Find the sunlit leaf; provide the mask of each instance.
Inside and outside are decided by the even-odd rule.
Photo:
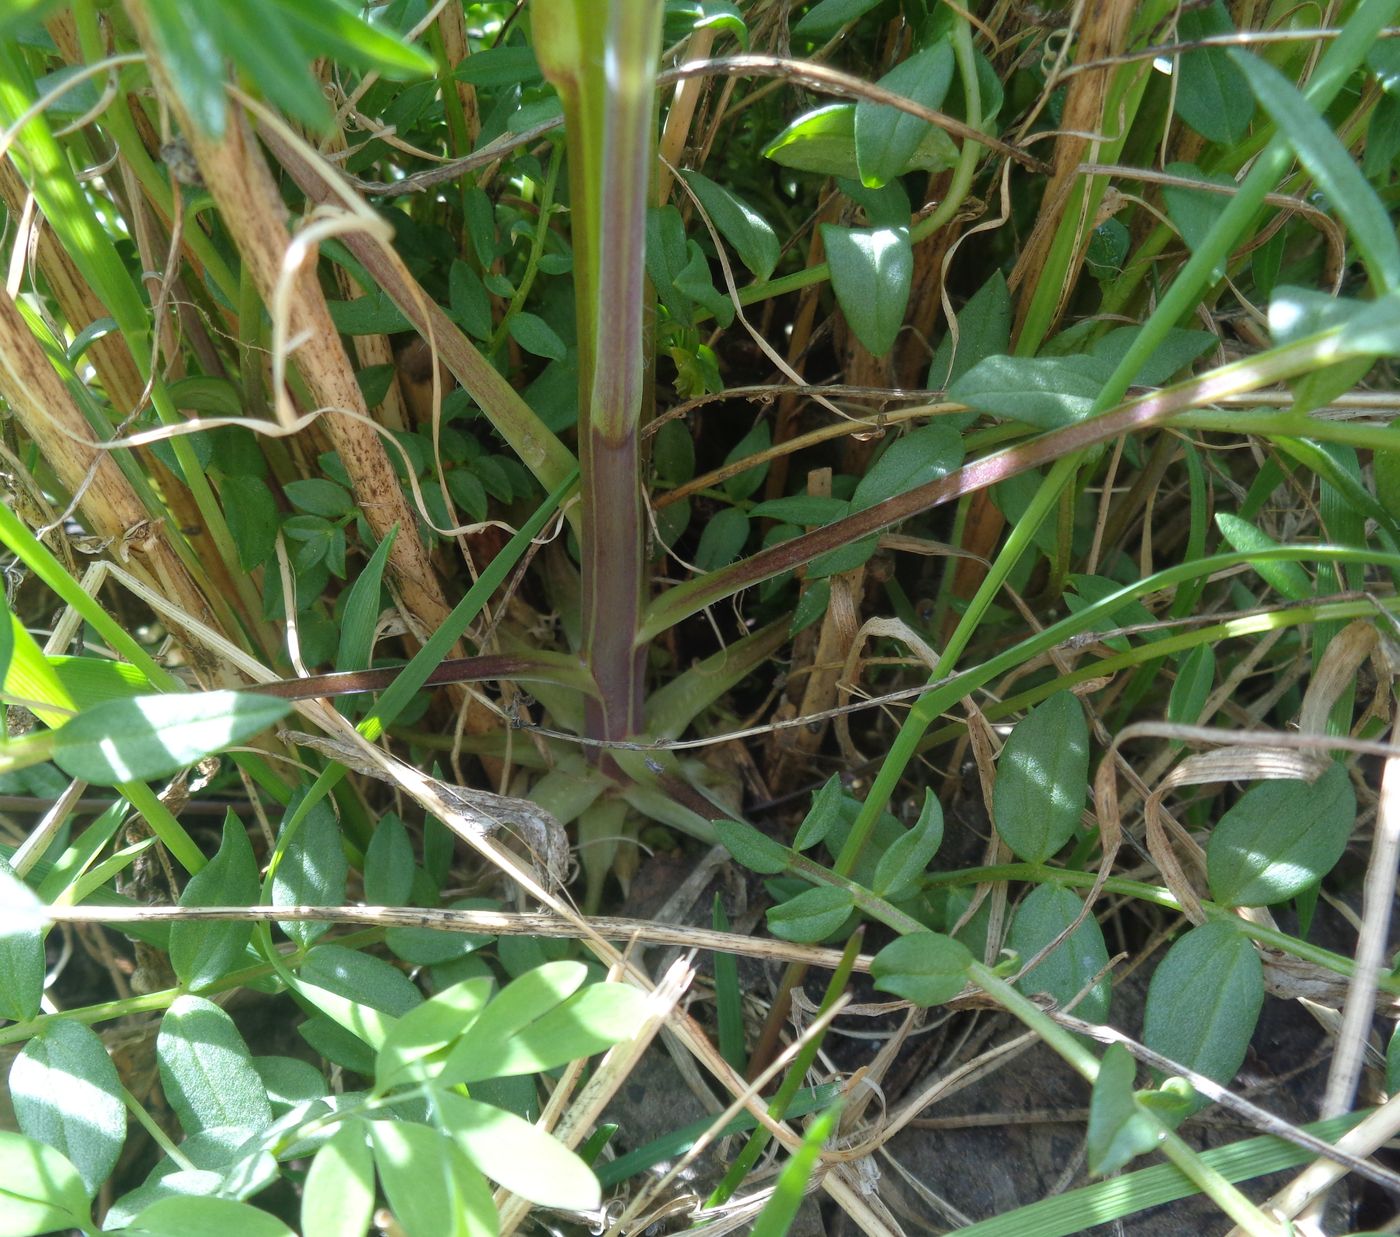
[[[1314,783],[1290,779],[1264,781],[1248,790],[1214,827],[1207,850],[1207,870],[1213,898],[1226,906],[1255,906],[1279,904],[1321,880],[1342,857],[1356,821],[1356,797],[1349,775],[1343,765],[1334,762]]]
[[[908,227],[855,229],[824,223],[820,228],[831,272],[833,290],[848,322],[863,345],[874,355],[881,356],[890,350],[903,323],[912,280],[913,260]]]
[[[98,703],[62,726],[54,735],[53,761],[69,775],[100,786],[166,777],[211,753],[246,740],[287,715],[291,702],[246,692],[218,691],[194,693],[166,693]]]
[[[21,1132],[65,1155],[81,1176],[88,1195],[94,1196],[117,1162],[126,1134],[126,1111],[121,1097],[122,1083],[102,1041],[89,1027],[73,1021],[54,1021],[28,1042],[15,1060],[9,1074],[10,1095]]]
[[[877,188],[903,172],[931,127],[930,122],[888,105],[862,100],[857,104],[854,125],[855,150],[861,182],[867,187]],[[879,80],[879,87],[931,109],[939,109],[952,81],[954,59],[951,44],[946,38],[913,54]]]

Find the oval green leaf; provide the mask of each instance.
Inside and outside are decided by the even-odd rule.
[[[1075,832],[1086,799],[1089,756],[1088,730],[1081,705],[1068,691],[1062,691],[1044,701],[1013,729],[998,762],[994,791],[994,816],[998,832],[1020,860],[1040,864],[1060,850]]]
[[[847,890],[830,886],[821,886],[807,890],[767,911],[767,923],[772,934],[787,941],[810,943],[821,941],[841,927],[847,919],[853,906],[853,895]]]
[[[164,778],[216,751],[244,741],[287,715],[291,702],[253,693],[219,691],[196,693],[169,693],[105,701],[85,710],[54,732],[53,761],[70,776],[99,786]]]
[[[944,820],[940,803],[930,790],[926,790],[925,801],[916,825],[888,847],[876,865],[873,888],[876,893],[889,900],[898,900],[913,891],[941,844],[944,831]]]
[[[885,354],[893,345],[904,320],[913,275],[913,257],[908,227],[891,227],[856,229],[823,223],[821,230],[835,295],[847,321],[865,348],[877,357]]]
[[[170,924],[169,958],[176,975],[190,989],[200,989],[219,980],[243,960],[254,926],[251,922],[189,920]],[[205,867],[190,879],[179,900],[182,907],[239,906],[255,905],[260,898],[256,860],[241,820],[229,811],[225,818],[220,849]]]
[[[1106,1051],[1092,1092],[1086,1141],[1088,1164],[1091,1172],[1103,1176],[1117,1171],[1139,1155],[1155,1149],[1166,1133],[1160,1123],[1150,1114],[1139,1109],[1134,1093],[1135,1064],[1131,1055],[1121,1043],[1114,1043]]]
[[[715,821],[715,829],[721,843],[743,866],[759,874],[773,875],[783,872],[787,867],[792,855],[790,850],[747,823],[730,820]]]
[[[301,1211],[302,1237],[365,1237],[372,1219],[375,1199],[373,1164],[363,1125],[357,1121],[350,1121],[341,1127],[317,1152],[308,1170],[302,1194]]]
[[[1312,584],[1303,568],[1294,561],[1260,561],[1252,564],[1259,575],[1284,598],[1300,602],[1313,595]],[[1247,521],[1231,513],[1221,512],[1216,514],[1215,521],[1222,535],[1234,550],[1247,553],[1279,548],[1279,543]]]
[[[540,1206],[590,1211],[601,1204],[601,1188],[595,1175],[582,1159],[553,1137],[513,1113],[449,1092],[438,1092],[436,1102],[443,1124],[467,1158],[485,1175],[517,1195]]]
[[[733,247],[744,264],[759,281],[768,280],[781,254],[781,245],[773,229],[761,215],[731,191],[696,171],[682,170],[680,174],[699,200],[722,238]]]
[[[163,1090],[187,1135],[212,1127],[235,1127],[258,1133],[271,1124],[273,1115],[267,1093],[251,1061],[248,1049],[229,1015],[207,999],[181,995],[163,1017],[157,1041],[157,1058]]]
[[[188,1196],[176,1196],[162,1199],[143,1209],[130,1224],[129,1231],[148,1237],[191,1237],[195,1234],[237,1234],[241,1237],[296,1237],[291,1229],[269,1213],[245,1203],[223,1198]]]
[[[1264,998],[1263,966],[1251,942],[1227,923],[1211,922],[1188,931],[1173,944],[1152,977],[1145,1007],[1143,1041],[1152,1049],[1220,1083],[1228,1085],[1243,1062]]]
[[[854,125],[855,152],[861,181],[868,188],[878,188],[902,173],[931,127],[929,122],[894,107],[862,100],[857,104]],[[932,46],[917,52],[880,79],[879,86],[930,109],[937,109],[942,103],[952,79],[954,59],[950,42],[945,38]]]
[[[0,1237],[27,1237],[34,1234],[77,1228],[90,1231],[89,1198],[80,1174],[60,1151],[18,1133],[0,1130]]]
[[[86,1025],[68,1021],[51,1022],[17,1057],[9,1073],[10,1095],[21,1132],[62,1153],[78,1171],[89,1196],[94,1196],[115,1165],[126,1135],[126,1116],[118,1073],[100,1038]]]
[[[1340,859],[1350,837],[1356,818],[1356,796],[1349,776],[1343,765],[1334,763],[1313,783],[1292,779],[1269,781],[1253,787],[1221,818],[1207,846],[1207,872],[1213,899],[1227,906],[1264,906],[1282,902],[1319,881]]]
[[[1016,985],[1023,993],[1049,993],[1062,1007],[1068,1004],[1091,980],[1108,966],[1108,953],[1099,924],[1093,915],[1088,915],[1075,931]],[[1028,895],[1016,910],[1007,942],[1023,962],[1027,962],[1078,917],[1084,902],[1069,889],[1045,883]],[[1091,1022],[1105,1022],[1109,1009],[1112,985],[1104,977],[1084,997],[1073,1011],[1075,1016]]]
[[[958,941],[945,935],[928,931],[910,933],[885,946],[872,961],[871,970],[877,990],[888,992],[922,1006],[938,1005],[953,999],[966,985],[968,968],[974,960],[970,951]]]

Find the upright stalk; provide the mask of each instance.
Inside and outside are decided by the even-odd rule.
[[[584,655],[600,691],[588,704],[586,721],[589,737],[620,740],[634,731],[640,719],[644,647],[638,639],[645,589],[645,529],[640,489],[639,436],[646,385],[644,322],[647,292],[644,258],[647,193],[655,152],[654,94],[663,4],[656,0],[534,0],[537,56],[563,101],[568,147],[577,320],[580,415],[582,614]]]

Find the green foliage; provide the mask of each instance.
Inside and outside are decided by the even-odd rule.
[[[1031,863],[1042,862],[1061,850],[1077,829],[1086,798],[1089,751],[1088,731],[1081,706],[1069,692],[1059,692],[1037,707],[1012,731],[999,760],[994,796],[994,815],[998,833],[1017,856]]]
[[[1082,996],[1074,1010],[1075,1016],[1090,1022],[1107,1021],[1112,993],[1107,978],[1099,978],[1108,968],[1109,956],[1101,929],[1093,916],[1089,915],[1028,974],[1017,983],[1024,993],[1049,993],[1061,1007]],[[1072,891],[1047,883],[1036,888],[1016,909],[1008,939],[1009,945],[1024,965],[1073,925],[1083,909],[1083,902]]]
[[[923,1006],[932,1006],[947,1002],[963,990],[967,983],[967,971],[972,958],[966,947],[954,939],[934,932],[916,931],[900,937],[883,948],[873,961],[871,970],[875,980],[875,987]]]
[[[1175,942],[1152,975],[1144,1018],[1143,1039],[1147,1046],[1179,1063],[1218,1082],[1229,1083],[1243,1062],[1263,1002],[1264,988],[1261,961],[1248,939],[1227,923],[1215,922],[1190,929]]]
[[[1221,818],[1212,833],[1207,853],[1208,876],[1213,897],[1225,906],[1256,906],[1280,903],[1319,883],[1342,856],[1355,824],[1357,803],[1350,778],[1344,766],[1333,763],[1312,783],[1289,779],[1264,782],[1252,788]]]
[[[1380,737],[1368,670],[1335,690],[1315,671],[1368,623],[1385,629],[1400,561],[1400,449],[1381,415],[1400,343],[1394,173],[1400,152],[1400,67],[1389,0],[1359,0],[1326,33],[1243,50],[1193,42],[1275,26],[1277,14],[1153,1],[1126,12],[1114,46],[1050,32],[1035,6],[945,7],[917,0],[387,3],[20,3],[0,15],[4,234],[40,238],[0,296],[4,463],[0,785],[18,846],[0,856],[0,1042],[16,1046],[9,1087],[20,1132],[0,1136],[0,1236],[52,1230],[362,1235],[384,1208],[407,1235],[497,1231],[496,1187],[528,1207],[587,1211],[704,1132],[676,1130],[614,1161],[599,1154],[628,1121],[559,1141],[537,1121],[550,1074],[653,1029],[642,991],[600,979],[604,945],[375,922],[366,907],[439,912],[613,906],[724,845],[776,941],[844,949],[820,1008],[836,1003],[869,935],[877,990],[928,1007],[980,989],[1090,1080],[1089,1169],[1106,1175],[1159,1148],[1246,1232],[1269,1225],[1170,1132],[1196,1101],[1174,1081],[1142,1093],[1122,1047],[1103,1052],[1047,1015],[1043,995],[1093,1021],[1132,1022],[1098,923],[1112,900],[1116,949],[1160,939],[1196,878],[1101,852],[1134,831],[1142,795],[1175,787],[1164,808],[1208,845],[1201,925],[1183,932],[1153,973],[1143,1033],[1151,1047],[1223,1082],[1238,1069],[1263,1002],[1261,948],[1346,976],[1353,963],[1311,941],[1336,904],[1357,903],[1371,767],[1341,749],[1316,781],[1264,781],[1246,790],[1201,778],[1166,722],[1287,732],[1320,715],[1328,733]],[[736,1072],[757,1070],[781,1026],[727,955],[676,1036],[714,1035]],[[819,1040],[802,1045],[769,1106],[773,1121],[820,1109],[755,1224],[763,1235],[786,1230],[837,1120],[831,1092],[801,1090]],[[168,1114],[150,1113],[103,1023],[149,1014]],[[50,924],[72,906],[127,915],[92,953],[113,968],[71,965]],[[1160,1196],[1065,1193],[1052,1230],[1077,1232]],[[766,1130],[721,1165],[720,1201],[751,1192]],[[263,919],[128,921],[153,899],[185,910],[259,906]],[[327,671],[305,703],[226,689]],[[999,846],[1019,862],[970,868],[985,846],[967,740]],[[332,741],[303,747],[273,731],[293,707]],[[1293,899],[1300,926],[1263,926],[1233,912]],[[360,902],[348,927],[274,916]],[[352,758],[349,724],[390,759]],[[971,1232],[1032,1232],[1015,1211]],[[1016,970],[1083,918],[1030,974]]]

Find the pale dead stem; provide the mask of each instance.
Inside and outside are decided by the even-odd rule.
[[[233,906],[211,907],[151,906],[116,907],[95,905],[51,906],[44,911],[53,922],[120,924],[182,921],[321,922],[373,927],[419,928],[445,932],[578,939],[593,935],[605,940],[698,949],[770,961],[794,961],[829,970],[840,962],[841,951],[691,926],[673,927],[646,920],[597,916],[577,916],[576,920],[541,912],[508,912],[363,905],[333,906]],[[868,973],[873,956],[858,955],[853,969]]]
[[[187,612],[211,622],[213,616],[205,595],[187,570],[160,523],[154,523],[113,458],[83,445],[89,426],[62,379],[48,359],[8,293],[0,292],[0,392],[35,446],[69,493],[82,494],[83,512],[95,533],[122,548],[133,569],[178,602]],[[139,539],[131,539],[134,531],[140,529]]]
[[[329,435],[349,475],[355,496],[377,540],[382,540],[396,526],[400,531],[389,554],[390,576],[410,628],[420,640],[442,623],[450,609],[420,539],[415,534],[415,519],[375,429],[311,265],[320,239],[374,226],[366,218],[319,220],[292,237],[287,232],[281,198],[257,149],[241,109],[230,108],[225,137],[214,141],[191,121],[159,58],[150,58],[151,75],[180,122],[207,185],[274,321],[274,394],[285,429],[283,375],[288,350],[296,340],[298,366],[318,407],[350,411],[353,417],[333,416],[326,419]],[[125,6],[144,45],[152,39],[141,0],[130,0]]]

